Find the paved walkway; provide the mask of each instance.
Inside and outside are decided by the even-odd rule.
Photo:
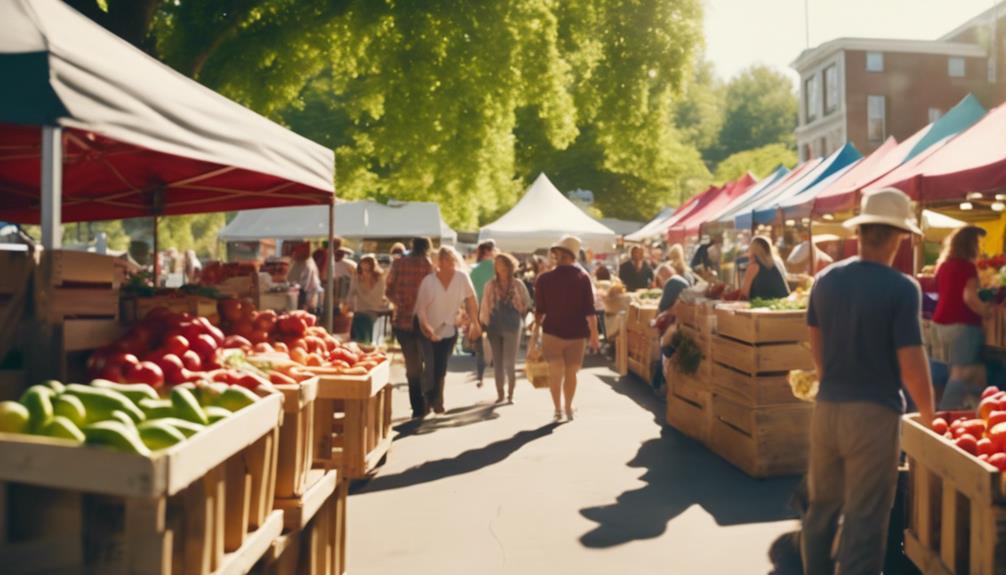
[[[787,504],[797,480],[752,480],[693,441],[664,425],[664,406],[642,383],[630,377],[622,380],[603,364],[587,369],[581,378],[575,422],[555,424],[547,391],[533,389],[525,379],[518,382],[515,405],[494,406],[495,392],[491,377],[480,391],[469,379],[470,359],[455,357],[446,390],[447,413],[416,426],[403,422],[386,464],[374,479],[355,487],[349,501],[349,571],[352,575],[391,574],[663,574],[682,575],[791,573],[784,567],[774,568],[768,554],[775,540],[798,526]],[[409,413],[406,386],[396,387],[396,415]]]

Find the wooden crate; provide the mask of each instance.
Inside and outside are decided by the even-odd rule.
[[[63,381],[85,381],[87,376],[85,365],[87,358],[94,349],[113,343],[123,334],[126,328],[116,319],[66,319],[58,323],[31,322],[26,326],[24,338],[27,343],[25,349],[26,370],[31,381],[37,381],[47,379],[57,379]]]
[[[57,323],[67,318],[89,318],[96,319],[117,318],[119,311],[119,295],[118,290],[121,280],[115,258],[105,255],[64,250],[54,250],[42,253],[34,278],[34,307],[36,319],[44,322]]]
[[[333,469],[340,469],[346,478],[353,479],[365,477],[374,470],[390,449],[392,438],[391,430],[392,418],[392,387],[390,383],[390,362],[386,360],[363,376],[330,375],[322,368],[314,368],[319,376],[319,390],[315,410],[315,434],[318,439],[318,452],[315,458],[315,465]]]
[[[711,410],[711,404],[712,394],[706,382],[693,376],[681,374],[670,368],[664,372],[667,379],[667,423],[682,433],[704,443],[708,442],[712,419]]]
[[[283,423],[280,429],[279,440],[276,494],[277,500],[301,497],[308,486],[308,475],[313,466],[315,453],[318,449],[315,436],[315,404],[319,388],[318,378],[314,377],[294,385],[275,385],[276,389],[284,395],[283,407],[284,413]]]
[[[904,543],[905,553],[924,575],[1006,574],[1006,477],[994,467],[962,451],[919,423],[917,414],[904,416],[902,423],[902,447],[908,458],[909,470],[909,516]]]
[[[712,339],[712,357],[715,362],[749,374],[779,373],[797,369],[813,369],[813,363],[810,350],[804,343],[775,343],[754,345],[718,335]]]
[[[0,250],[0,362],[4,359],[12,349],[17,348],[23,337],[22,325],[26,318],[26,312],[32,292],[32,278],[34,274],[35,260],[33,254],[27,251],[10,251]]]
[[[808,403],[758,407],[746,406],[714,393],[712,401],[712,426],[710,436],[710,448],[717,454],[749,475],[756,478],[803,474],[807,469],[810,420],[813,406]]]
[[[301,528],[285,533],[274,541],[270,550],[252,572],[255,575],[344,575],[346,571],[346,512],[349,481],[340,480],[314,513]]]
[[[17,565],[17,573],[67,572],[169,574],[246,573],[281,533],[284,513],[273,510],[278,432],[282,398],[274,393],[178,445],[146,457],[44,437],[0,434],[0,547],[0,565]]]
[[[208,317],[217,313],[217,300],[211,298],[188,294],[187,295],[165,294],[148,297],[123,297],[120,302],[120,313],[123,323],[133,323],[143,318],[152,310],[156,308],[164,308],[176,313],[187,313],[199,317]]]
[[[754,407],[792,404],[801,403],[799,399],[794,396],[788,381],[788,372],[752,375],[715,362],[709,362],[712,366],[711,383],[715,393],[739,404]]]
[[[809,330],[806,324],[806,311],[777,311],[739,308],[722,304],[715,309],[717,331],[719,335],[752,344],[783,342],[800,342],[809,340]]]

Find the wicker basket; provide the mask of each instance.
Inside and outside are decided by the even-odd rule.
[[[531,384],[536,388],[542,389],[550,387],[549,369],[548,364],[544,359],[542,353],[539,334],[534,331],[528,344],[528,350],[525,363],[525,369],[526,375]]]

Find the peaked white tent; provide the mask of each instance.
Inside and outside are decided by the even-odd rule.
[[[380,239],[407,238],[421,236],[439,239],[444,243],[455,243],[457,235],[442,219],[438,204],[431,202],[396,202],[386,205],[368,200],[336,204],[334,226],[336,235],[351,239]],[[221,241],[255,241],[263,239],[307,239],[328,237],[328,208],[316,206],[298,206],[293,207],[262,209],[241,211],[219,234]]]
[[[562,194],[543,173],[538,176],[515,206],[498,220],[480,229],[479,240],[494,239],[501,250],[520,253],[529,253],[541,248],[547,248],[564,235],[571,234],[580,238],[584,248],[601,254],[612,251],[616,238],[616,233],[606,226],[590,217]]]

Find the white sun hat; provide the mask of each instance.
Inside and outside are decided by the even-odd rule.
[[[578,257],[581,247],[581,240],[575,236],[571,235],[565,235],[560,238],[560,240],[551,246],[551,249],[560,249],[570,252],[574,257]]]
[[[885,188],[863,196],[859,215],[848,220],[843,225],[849,230],[865,224],[881,224],[891,226],[918,235],[922,235],[913,212],[910,198],[903,192],[894,188]]]

